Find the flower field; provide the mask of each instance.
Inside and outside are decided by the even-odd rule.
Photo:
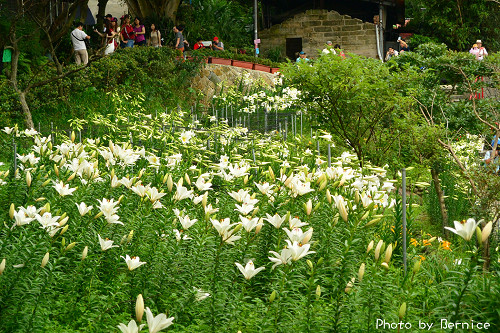
[[[0,331],[9,332],[197,332],[374,332],[401,329],[415,331],[421,322],[433,326],[429,331],[456,331],[455,323],[477,325],[466,331],[475,331],[480,323],[494,331],[499,328],[500,289],[498,255],[493,248],[491,273],[481,271],[481,249],[491,232],[491,222],[480,228],[475,220],[456,222],[452,231],[458,235],[451,243],[412,227],[418,207],[409,197],[407,270],[403,267],[401,178],[391,179],[386,168],[364,164],[362,169],[355,155],[347,151],[331,159],[315,154],[317,141],[324,148],[329,142],[329,135],[310,137],[251,132],[206,115],[197,121],[182,112],[160,113],[156,116],[118,109],[116,114],[96,119],[100,133],[79,139],[77,135],[50,137],[31,131],[4,129],[2,140],[19,142],[16,171],[12,165],[0,173],[0,195],[2,226],[0,230]]]

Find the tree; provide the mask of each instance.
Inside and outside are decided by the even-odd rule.
[[[154,16],[165,16],[169,18],[172,22],[176,23],[176,13],[179,6],[182,0],[124,0],[129,7],[130,11],[136,15],[142,18]]]
[[[398,73],[391,73],[388,67],[374,59],[363,58],[351,54],[349,59],[344,60],[340,57],[332,55],[321,56],[311,67],[306,63],[298,65],[292,64],[283,71],[286,78],[290,80],[292,85],[301,90],[305,101],[310,103],[310,112],[317,117],[318,122],[336,137],[338,145],[343,146],[348,145],[354,150],[360,161],[368,159],[377,164],[381,161],[394,143],[396,138],[399,134],[393,125],[398,117],[398,113],[407,107],[409,101],[401,92],[404,87],[411,79],[411,71],[404,73],[405,77]]]
[[[20,102],[25,124],[27,128],[33,128],[34,126],[31,113],[27,99],[27,96],[31,90],[37,87],[41,87],[58,81],[65,77],[83,69],[84,67],[75,68],[66,70],[63,65],[59,60],[56,50],[64,35],[66,35],[76,13],[78,6],[86,5],[89,0],[78,0],[72,3],[66,10],[62,10],[59,15],[52,20],[45,14],[50,0],[18,0],[13,10],[3,9],[1,14],[2,18],[8,20],[8,24],[3,34],[8,36],[8,43],[12,50],[12,57],[10,70],[6,71],[8,81],[15,92],[18,96]],[[20,78],[19,71],[19,62],[21,54],[24,51],[21,44],[25,41],[30,39],[33,44],[34,36],[40,36],[40,42],[44,45],[44,49],[48,52],[55,67],[55,74],[49,77],[40,78],[40,73],[44,71],[42,67],[51,67],[47,58],[41,57],[31,72]]]
[[[434,37],[440,42],[444,43],[453,49],[464,51],[468,50],[477,39],[481,39],[486,47],[492,50],[500,50],[500,27],[498,23],[500,20],[500,7],[498,1],[486,0],[461,0],[453,1],[431,0],[408,0],[406,3],[406,16],[412,18],[409,28],[419,34]]]

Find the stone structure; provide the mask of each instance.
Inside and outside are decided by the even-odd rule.
[[[225,86],[233,85],[240,82],[243,74],[248,73],[253,81],[260,80],[269,86],[273,86],[273,79],[276,75],[260,71],[246,69],[238,67],[214,64],[207,64],[201,70],[199,75],[192,79],[191,87],[204,93],[205,99],[205,103],[211,100],[214,94],[218,92],[220,88],[217,87],[218,84]]]
[[[298,14],[280,24],[273,26],[269,29],[261,31],[259,35],[261,42],[260,48],[262,52],[275,48],[281,49],[282,53],[291,58],[295,57],[294,53],[303,50],[309,55],[315,57],[324,48],[326,41],[330,40],[334,44],[340,44],[345,51],[368,57],[377,58],[377,53],[375,24],[365,22],[347,15],[342,15],[335,11],[321,10],[308,10],[308,11]]]

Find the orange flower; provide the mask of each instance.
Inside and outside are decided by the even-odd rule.
[[[395,226],[391,226],[391,228],[390,228],[393,233],[395,232]]]
[[[423,242],[423,246],[430,246],[431,244],[428,240],[424,239]]]
[[[420,261],[423,261],[427,259],[422,255],[419,255],[420,259],[421,257]]]
[[[416,247],[420,244],[419,243],[416,239],[412,238],[411,238],[410,242],[412,246],[413,245],[415,247]]]
[[[443,240],[440,244],[440,247],[441,249],[451,251],[450,245],[452,244],[448,241]]]

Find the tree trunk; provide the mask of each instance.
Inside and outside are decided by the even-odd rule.
[[[101,29],[103,25],[104,21],[105,11],[106,13],[106,8],[108,1],[109,0],[98,0],[98,4],[97,23],[97,29],[99,29],[99,31],[103,31]]]
[[[26,101],[26,96],[25,92],[20,92],[19,95],[19,99],[21,104],[23,115],[25,122],[26,128],[30,129],[34,129],[34,125],[29,107]]]
[[[437,194],[441,212],[442,222],[442,227],[443,235],[447,235],[446,229],[445,228],[448,224],[448,216],[444,198],[444,194],[441,187],[440,183],[439,174],[434,168],[431,168],[431,173],[434,185],[435,190]]]

